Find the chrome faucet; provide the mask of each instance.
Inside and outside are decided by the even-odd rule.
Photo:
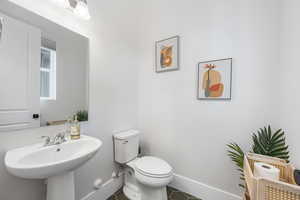
[[[53,138],[52,140],[50,136],[42,136],[42,138],[46,138],[46,139],[43,146],[45,147],[47,146],[58,145],[63,143],[67,141],[66,136],[65,138],[65,133],[59,133],[53,137]]]
[[[55,145],[60,144],[61,144],[67,141],[65,135],[65,133],[61,132],[63,133],[59,133],[54,137],[53,141]]]

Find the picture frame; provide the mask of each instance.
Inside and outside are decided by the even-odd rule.
[[[231,100],[232,96],[232,64],[233,58],[226,58],[224,59],[212,60],[203,62],[199,62],[197,68],[198,68],[197,73],[197,100]]]
[[[179,64],[179,42],[180,38],[179,36],[175,36],[163,40],[157,41],[155,45],[155,52],[156,72],[159,73],[163,72],[179,70],[180,69]]]

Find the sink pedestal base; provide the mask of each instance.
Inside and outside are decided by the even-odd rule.
[[[47,200],[75,200],[75,196],[74,177],[74,173],[72,172],[68,172],[66,173],[61,175],[55,176],[48,178],[47,183]]]

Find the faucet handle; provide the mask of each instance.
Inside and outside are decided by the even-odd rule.
[[[60,132],[58,135],[58,137],[62,138],[60,139],[65,139],[65,134],[66,136],[65,132]]]
[[[65,139],[65,135],[67,135],[63,132],[59,132],[61,133],[58,133],[57,137],[59,137],[61,139]]]
[[[60,133],[62,142],[66,142],[67,141],[66,136],[66,132],[62,132]]]
[[[41,136],[42,139],[46,138],[47,140],[50,139],[50,136]]]
[[[49,144],[50,144],[51,140],[51,137],[49,136],[41,136],[42,139],[46,138],[44,145],[45,146]]]
[[[65,133],[63,132],[61,132],[57,134],[54,139],[54,143],[56,144],[60,144],[67,141],[65,135]]]

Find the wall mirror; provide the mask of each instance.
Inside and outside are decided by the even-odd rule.
[[[29,11],[17,6],[12,3],[6,3],[6,6],[1,6],[0,13],[0,131],[7,131],[44,126],[59,125],[63,124],[72,116],[77,115],[80,121],[88,121],[88,69],[89,59],[88,50],[89,40],[85,37],[69,30]]]

